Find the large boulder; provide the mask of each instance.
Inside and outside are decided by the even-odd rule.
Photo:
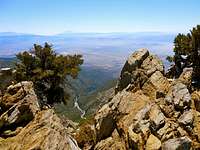
[[[186,111],[179,117],[178,122],[183,125],[185,126],[190,125],[192,125],[194,120],[193,112],[190,110],[188,111]]]
[[[151,126],[152,130],[158,130],[160,127],[164,126],[165,122],[165,117],[158,105],[153,105],[150,110],[149,115]]]
[[[129,127],[129,128],[132,127],[133,131],[137,133],[141,132],[143,133],[151,130],[149,130],[150,124],[149,116],[149,112],[151,109],[151,105],[145,105],[143,108],[138,111],[137,112],[134,117],[133,122],[134,123],[130,126]]]
[[[189,109],[191,106],[192,101],[191,100],[191,95],[186,85],[180,82],[175,82],[171,87],[169,90],[169,91],[166,97],[165,98],[165,99],[168,103],[173,105],[174,106],[176,110],[182,110]]]
[[[170,85],[169,82],[166,77],[164,77],[162,73],[160,71],[156,71],[156,72],[152,74],[150,78],[149,78],[147,82],[145,82],[142,88],[143,92],[149,96],[153,99],[157,98],[158,97],[158,93],[164,93],[161,95],[165,95],[166,94],[168,90]]]
[[[149,55],[143,62],[141,66],[142,69],[144,69],[145,73],[149,78],[154,72],[159,71],[162,73],[164,73],[164,66],[162,62],[158,57],[159,56],[153,55]]]
[[[150,107],[148,104],[150,103],[150,99],[141,92],[143,91],[138,91],[134,93],[128,92],[130,94],[126,97],[123,97],[123,98],[118,106],[118,114],[116,118],[117,129],[119,130],[125,140],[128,141],[128,134],[130,126],[132,126],[132,130],[135,132],[136,131],[144,133],[146,135],[148,135],[149,131],[149,123],[146,117],[146,113],[147,113]]]
[[[162,149],[165,150],[190,150],[191,146],[191,142],[192,143],[190,139],[187,137],[182,137],[180,138],[170,139],[162,144]]]
[[[151,134],[148,139],[146,143],[146,148],[145,146],[146,150],[159,150],[161,147],[161,142],[157,137],[152,134]]]

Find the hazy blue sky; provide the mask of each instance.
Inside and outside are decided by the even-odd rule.
[[[68,31],[77,32],[141,32],[150,31],[173,32],[187,32],[192,27],[200,23],[200,0],[0,0],[0,32],[18,32],[40,34],[54,34]]]

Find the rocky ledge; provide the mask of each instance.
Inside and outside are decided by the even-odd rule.
[[[126,62],[121,72],[120,78],[115,91],[116,94],[111,101],[106,104],[96,112],[94,120],[95,123],[91,129],[95,135],[95,140],[90,147],[91,149],[102,150],[113,149],[111,150],[120,149],[136,149],[157,150],[161,149],[166,150],[180,150],[200,149],[200,91],[192,91],[190,85],[191,81],[192,69],[185,69],[179,79],[167,79],[165,76],[163,63],[157,56],[151,55],[147,49],[140,49],[131,55]],[[88,149],[88,144],[86,141],[87,148],[83,146],[82,149]]]
[[[62,121],[55,113],[53,109],[45,109],[40,107],[39,102],[33,88],[33,83],[25,81],[8,87],[6,93],[1,97],[0,102],[0,106],[1,110],[0,115],[0,149],[5,150],[79,150],[76,141],[72,138],[71,134],[73,130],[74,125],[71,121],[67,120]]]

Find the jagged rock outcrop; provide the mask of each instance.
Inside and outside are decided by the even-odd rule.
[[[140,85],[143,84],[139,82],[142,81],[143,81],[148,78],[145,76],[144,76],[144,72],[137,69],[138,68],[140,67],[142,63],[149,55],[149,53],[147,49],[141,49],[134,53],[130,56],[129,57],[124,66],[121,72],[120,79],[116,88],[116,92],[121,91],[125,88],[132,82],[134,82],[134,84],[132,85],[137,86],[134,88],[140,88]],[[145,79],[140,79],[141,77],[145,77],[143,78]]]
[[[34,91],[33,87],[33,83],[25,81],[8,87],[5,94],[1,97],[0,102],[0,106],[2,110],[0,117],[0,149],[7,150],[27,150],[29,149],[34,150],[38,149],[53,150],[57,149],[58,150],[79,150],[76,141],[72,138],[71,133],[73,129],[73,125],[69,120],[62,121],[55,113],[53,109],[46,108],[46,110],[42,109],[39,104],[38,99]],[[65,124],[62,123],[65,122]]]
[[[30,98],[31,96],[32,101],[37,101],[37,96],[36,96],[34,91],[33,88],[33,84],[34,83],[25,81],[14,85],[10,85],[7,89],[6,93],[3,96],[1,100],[1,107],[7,109],[11,107],[17,103],[17,102],[22,101],[23,101],[22,99],[26,96]]]
[[[0,149],[8,150],[22,150],[35,149],[54,150],[56,149],[61,150],[79,150],[75,140],[69,135],[67,129],[62,125],[61,121],[56,115],[52,109],[48,109],[50,110],[44,110],[38,113],[32,121],[19,132],[16,136],[9,138],[0,140]]]
[[[116,88],[116,92],[121,91],[129,85],[131,84],[132,89],[136,90],[141,89],[141,88],[143,85],[148,79],[152,75],[156,72],[158,73],[151,78],[154,78],[154,76],[159,75],[158,72],[164,73],[164,66],[162,62],[158,57],[154,55],[150,55],[148,50],[146,49],[140,49],[134,53],[130,56],[129,57],[124,66],[121,72],[120,79]]]
[[[0,119],[0,131],[4,133],[2,135],[6,137],[7,136],[4,132],[4,131],[9,130],[13,130],[19,126],[24,126],[30,121],[31,121],[40,109],[40,108],[37,97],[33,89],[33,84],[32,82],[28,82],[24,81],[26,82],[22,82],[15,85],[12,85],[8,87],[6,92],[2,98],[1,97],[0,106],[1,108],[4,112],[1,114]]]
[[[185,70],[179,79],[166,79],[164,71],[164,66],[157,56],[151,55],[147,49],[140,49],[131,55],[126,62],[122,70],[119,81],[115,90],[116,94],[113,99],[97,111],[94,119],[95,123],[96,137],[96,145],[93,146],[96,150],[101,149],[116,149],[116,145],[120,143],[120,147],[117,149],[140,149],[138,150],[146,149],[151,150],[162,149],[166,150],[170,149],[181,149],[185,150],[196,149],[200,149],[200,102],[200,95],[198,91],[191,93],[190,84],[191,82],[192,70],[190,69]],[[113,132],[117,133],[118,137],[116,141],[113,136]]]

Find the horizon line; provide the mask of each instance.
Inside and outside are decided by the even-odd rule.
[[[50,34],[43,34],[35,33],[27,32],[23,32],[7,31],[0,31],[0,34],[8,34],[8,35],[4,35],[6,36],[12,36],[13,33],[14,34],[21,36],[19,35],[29,35],[44,36],[59,36],[67,34],[127,34],[142,33],[153,33],[168,34],[177,34],[182,32],[168,31],[170,32],[164,31],[132,31],[128,32],[130,31],[120,32],[115,31],[107,32],[101,32],[91,31],[87,32],[79,31],[66,31],[58,33]],[[10,35],[9,34],[11,34],[12,35]]]

